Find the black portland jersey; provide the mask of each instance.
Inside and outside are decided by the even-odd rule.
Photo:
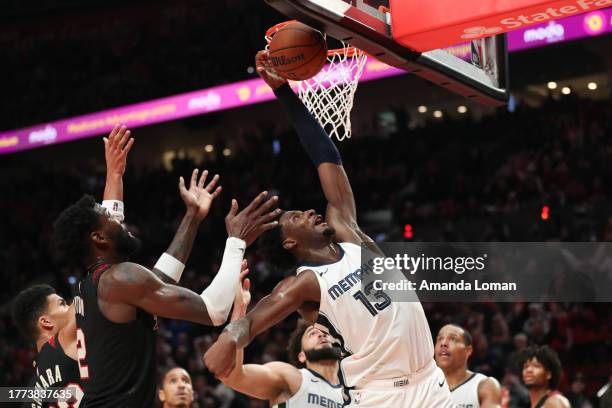
[[[58,339],[57,334],[43,345],[34,362],[35,374],[30,386],[40,389],[56,388],[69,389],[74,397],[71,401],[49,402],[45,402],[35,399],[31,402],[24,404],[24,407],[48,408],[53,407],[61,408],[68,407],[82,408],[85,405],[82,403],[83,395],[78,365],[76,361],[66,355]]]
[[[82,382],[84,387],[87,408],[108,407],[120,407],[124,408],[141,407],[153,407],[156,387],[155,352],[155,334],[157,318],[139,309],[136,319],[126,323],[115,323],[106,318],[99,308],[97,294],[100,277],[113,266],[112,264],[100,263],[89,268],[87,276],[81,281],[75,307],[77,327],[77,348]]]

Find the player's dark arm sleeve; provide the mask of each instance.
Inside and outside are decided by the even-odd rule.
[[[342,164],[339,152],[325,131],[318,122],[307,109],[295,94],[288,84],[286,84],[274,90],[274,92],[289,116],[300,140],[306,152],[316,167],[323,163]]]

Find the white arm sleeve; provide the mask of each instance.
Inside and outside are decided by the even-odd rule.
[[[223,258],[219,271],[209,286],[202,292],[201,296],[206,306],[209,315],[214,325],[218,326],[227,321],[235,296],[240,273],[241,265],[246,247],[245,241],[234,237],[229,237],[226,242]]]

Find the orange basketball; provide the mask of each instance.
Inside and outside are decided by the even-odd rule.
[[[308,79],[316,75],[323,67],[327,60],[327,46],[324,36],[318,31],[306,25],[299,22],[292,22],[281,28],[273,35],[269,45],[269,60],[272,66],[280,76],[292,80],[303,80]]]

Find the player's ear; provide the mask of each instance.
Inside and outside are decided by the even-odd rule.
[[[109,244],[106,235],[102,230],[98,229],[99,230],[95,230],[90,233],[90,238],[93,242],[95,244],[100,246]]]
[[[298,359],[302,364],[306,364],[306,356],[304,352],[303,351],[300,351],[299,355],[298,353]]]
[[[468,360],[471,355],[472,355],[473,351],[473,346],[471,345],[467,346],[466,347],[466,353]]]
[[[51,329],[53,328],[53,324],[45,313],[38,318],[38,323],[39,327],[41,327],[45,329]]]
[[[294,239],[288,238],[282,241],[284,242],[282,244],[284,249],[288,250],[292,250],[296,245],[297,243]]]
[[[163,389],[159,389],[158,393],[158,397],[159,399],[162,403],[165,402],[166,397],[165,395],[165,391]]]

